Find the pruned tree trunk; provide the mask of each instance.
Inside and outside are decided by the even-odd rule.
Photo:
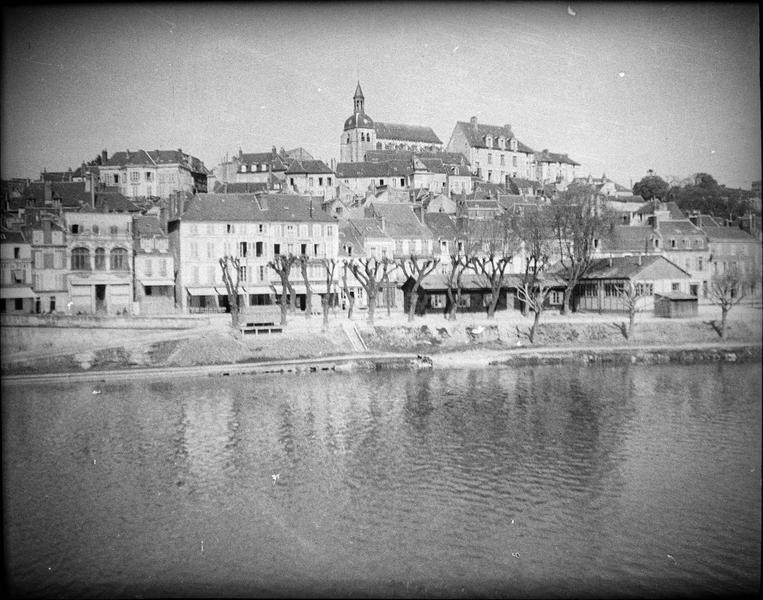
[[[727,325],[727,319],[729,308],[725,304],[720,308],[722,309],[721,320],[720,335],[721,339],[726,339]]]
[[[542,310],[536,310],[533,319],[533,323],[530,330],[529,335],[529,339],[530,343],[534,343],[534,338],[541,316]]]

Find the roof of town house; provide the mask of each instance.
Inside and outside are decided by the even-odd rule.
[[[363,252],[363,243],[356,230],[347,221],[339,225],[338,233],[339,249],[339,257],[347,257],[362,254]],[[348,246],[356,250],[352,252],[349,252],[345,249]]]
[[[294,159],[286,170],[286,174],[333,174],[330,168],[321,160],[306,160]]]
[[[413,210],[413,206],[409,203],[375,203],[368,207],[371,213],[384,219],[383,231],[393,238],[408,238],[433,239],[432,232],[423,224],[419,220]]]
[[[456,240],[459,236],[459,232],[454,219],[449,215],[445,213],[436,213],[427,213],[423,216],[425,224],[430,230],[436,239]]]
[[[180,219],[182,221],[265,221],[262,210],[257,202],[255,194],[228,194],[202,193],[194,196],[188,203]]]
[[[268,182],[236,182],[222,183],[216,180],[213,191],[215,193],[246,193],[267,192],[270,188]]]
[[[581,279],[667,279],[678,277],[689,278],[690,274],[662,255],[650,255],[625,256],[609,258],[594,259],[586,273]]]
[[[322,210],[323,196],[308,196],[277,194],[265,194],[256,196],[261,208],[262,219],[270,221],[315,222],[332,223],[336,222],[336,218]]]
[[[406,141],[433,144],[442,144],[441,140],[435,133],[431,127],[379,122],[373,124],[376,134],[377,140],[387,140]]]
[[[651,226],[637,226],[621,225],[614,228],[614,236],[603,244],[605,251],[612,252],[634,252],[639,253],[646,252],[653,249],[652,245],[648,242],[655,233]]]
[[[738,227],[714,226],[704,226],[700,228],[706,235],[709,241],[713,242],[720,241],[749,242],[753,242],[758,243],[755,237]]]
[[[533,153],[536,162],[541,162],[565,164],[569,164],[575,166],[580,166],[580,163],[570,159],[566,153],[564,154],[550,152],[546,149],[541,150],[543,151]]]
[[[658,204],[660,210],[665,210],[669,211],[669,220],[683,220],[687,218],[674,201],[673,201]],[[644,204],[635,214],[648,215],[654,214],[655,210],[655,203],[650,201],[645,201]]]
[[[149,166],[154,166],[172,164],[178,164],[185,167],[194,172],[207,173],[209,172],[201,160],[188,154],[183,152],[182,149],[172,150],[156,150],[146,151],[142,149],[133,151],[129,150],[123,151],[118,151],[111,156],[102,167]]]
[[[381,228],[380,220],[373,218],[352,218],[347,221],[348,226],[362,239],[377,239],[381,238],[386,239],[392,239]]]
[[[470,165],[468,160],[461,152],[432,151],[434,152],[405,150],[369,150],[365,156],[367,162],[386,162],[392,160],[409,161],[416,157],[420,159],[438,159],[447,165]]]
[[[287,162],[274,150],[258,153],[241,153],[233,157],[233,159],[242,164],[268,164],[271,166],[271,170],[285,170],[287,167]]]
[[[389,161],[382,163],[358,162],[346,162],[337,164],[335,173],[338,178],[374,178],[394,176],[406,176],[412,172],[412,168],[409,162],[399,161]]]
[[[0,232],[0,243],[19,244],[24,244],[28,243],[23,233],[19,231],[4,230]]]
[[[709,226],[716,226],[718,227],[723,226],[723,223],[719,221],[714,217],[710,215],[699,214],[691,217],[696,220],[695,222],[698,227],[703,228]]]
[[[153,237],[155,236],[166,237],[166,235],[161,228],[158,217],[152,216],[135,216],[133,219],[133,232],[134,238],[145,237]]]
[[[687,218],[683,218],[679,220],[670,220],[658,221],[657,227],[659,231],[663,236],[668,235],[696,235],[704,237],[703,231],[690,222]]]
[[[140,212],[141,210],[137,205],[118,192],[103,192],[99,191],[95,193],[95,210],[99,212]],[[90,210],[89,203],[84,209]]]
[[[486,141],[487,136],[492,136],[492,144],[489,148],[500,149],[498,145],[498,139],[503,136],[507,142],[511,139],[516,139],[510,127],[506,126],[498,126],[482,124],[473,124],[469,122],[458,121],[456,124],[463,132],[470,146],[478,148],[488,148]],[[534,154],[534,151],[517,139],[517,151],[529,154]],[[507,145],[504,149],[509,149]]]
[[[71,168],[66,171],[43,171],[40,175],[40,180],[44,182],[45,181],[56,182],[70,182],[75,175]]]
[[[292,149],[285,152],[287,159],[310,160],[314,160],[314,157],[306,150],[302,147],[299,147]]]
[[[91,193],[85,190],[85,182],[49,182],[54,200],[60,200],[63,207],[78,207],[83,204],[91,204]],[[31,198],[37,203],[43,203],[45,194],[44,190],[45,186],[45,182],[32,182],[26,188],[23,193],[22,198],[16,199],[21,201],[17,208],[25,207],[27,198]],[[15,202],[11,204],[15,207]]]

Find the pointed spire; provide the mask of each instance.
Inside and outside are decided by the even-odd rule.
[[[364,96],[358,80],[357,87],[354,96],[354,112],[357,113],[364,114]]]
[[[360,84],[358,79],[357,87],[353,98],[357,98],[364,99],[364,97]]]

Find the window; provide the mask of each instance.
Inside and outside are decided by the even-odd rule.
[[[265,225],[263,224],[259,224],[258,223],[257,228],[258,233],[264,233],[265,231]]]
[[[703,259],[702,257],[698,257],[697,262],[697,269],[698,271],[702,271],[703,269]]]
[[[18,311],[24,310],[23,309],[23,299],[21,298],[18,298],[14,299],[14,309]]]
[[[139,182],[140,178],[140,173],[137,171],[132,171],[130,174],[130,181],[133,182]]]
[[[671,291],[673,291],[675,292],[680,290],[680,283],[676,282],[672,282],[671,285]]]
[[[676,248],[676,241],[675,239],[671,239],[670,242],[671,248]]]
[[[290,177],[290,184],[293,188],[295,184],[295,181],[293,177]]]
[[[239,269],[239,278],[240,282],[246,282],[247,280],[247,267],[245,266],[240,266]]]
[[[47,269],[51,269],[54,268],[54,254],[52,253],[44,253],[43,256],[43,268]]]
[[[193,241],[190,244],[190,253],[192,258],[198,258],[198,247],[197,242]]]
[[[80,232],[80,225],[78,224],[71,224],[70,229],[71,233],[74,234],[79,234]]]
[[[129,271],[128,257],[128,253],[126,249],[120,248],[113,248],[110,254],[111,270],[124,271]]]
[[[287,225],[286,228],[286,235],[290,236],[288,237],[293,237],[295,233],[295,230],[293,225]]]
[[[314,183],[314,178],[312,177],[308,177],[308,185],[311,187],[313,187]]]
[[[20,259],[20,247],[14,247],[13,249],[14,259]]]
[[[150,172],[146,172],[145,175],[145,179],[147,182],[151,182],[153,180],[152,177],[152,173]]]
[[[90,261],[89,250],[86,248],[79,247],[72,250],[71,265],[72,270],[90,270]]]
[[[306,243],[302,243],[301,245],[300,243],[300,254],[303,256],[307,255],[307,245]]]
[[[167,259],[163,258],[159,260],[159,271],[161,276],[166,276],[167,274]]]
[[[95,270],[106,270],[106,254],[104,248],[96,248],[95,253]]]
[[[405,178],[402,178],[401,176],[400,181],[400,186],[404,187],[405,185]]]
[[[505,165],[505,157],[506,156],[502,155],[500,157],[500,163],[502,166]]]
[[[385,185],[384,184],[384,179],[381,179],[380,177],[379,184],[381,186]]]
[[[118,234],[118,227],[116,226],[111,226],[110,229],[110,233],[111,235],[115,235]]]
[[[330,237],[333,236],[333,226],[331,225],[327,225],[326,228],[326,235]]]
[[[649,283],[636,283],[636,294],[640,296],[651,296],[653,293],[653,284]]]
[[[517,156],[512,156],[512,165],[513,167],[517,167]]]
[[[263,266],[259,266],[259,277],[260,281],[263,281],[265,278],[265,267]]]
[[[49,311],[53,313],[56,309],[56,297],[54,296],[50,296],[49,299]]]
[[[314,255],[315,256],[319,256],[320,244],[317,244],[317,243],[313,245]]]
[[[239,256],[245,258],[247,257],[248,251],[248,243],[244,241],[239,243]]]
[[[118,174],[114,174],[113,176],[113,180],[114,184],[119,184],[119,176]]]
[[[490,181],[492,180],[492,171],[490,170],[488,171],[487,180]]]
[[[331,177],[327,177],[327,185],[330,186],[332,185],[332,179]]]
[[[321,186],[323,185],[323,177],[318,177],[318,185]]]
[[[231,233],[235,233],[235,225],[231,224],[226,224],[226,232],[230,234]]]
[[[273,247],[274,251],[273,249],[274,256],[276,256],[280,255],[280,244],[276,243]]]
[[[144,272],[146,276],[151,277],[153,274],[153,261],[149,258],[148,257],[145,261],[144,266]]]
[[[487,155],[487,164],[492,164],[492,155],[493,154],[489,153]]]
[[[263,254],[263,242],[259,241],[255,242],[255,256],[260,258]]]
[[[659,239],[655,238],[653,241],[653,244],[655,248],[658,248],[659,246]]]

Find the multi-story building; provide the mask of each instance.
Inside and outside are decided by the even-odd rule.
[[[0,231],[0,313],[34,313],[36,295],[32,289],[32,246],[21,231]]]
[[[297,196],[241,194],[199,194],[193,198],[182,215],[168,223],[170,245],[178,270],[176,280],[176,299],[184,312],[218,312],[228,310],[227,290],[223,280],[220,259],[226,255],[240,259],[240,293],[246,307],[272,303],[281,292],[280,279],[268,265],[277,255],[291,255],[308,258],[308,276],[314,293],[325,293],[325,272],[321,259],[336,259],[338,255],[338,227],[334,218]],[[306,291],[299,265],[292,266],[290,277],[302,306]]]
[[[137,310],[141,315],[170,313],[175,310],[175,293],[174,258],[169,248],[169,239],[162,229],[158,218],[154,216],[135,216],[133,220],[134,276],[134,300],[137,304]]]
[[[216,182],[223,184],[228,183],[258,183],[267,184],[271,189],[276,182],[283,182],[291,159],[282,148],[279,153],[274,145],[270,152],[248,153],[243,153],[239,148],[239,152],[218,166],[215,173]],[[301,152],[298,156],[304,156]]]
[[[443,143],[430,127],[377,122],[365,113],[364,96],[359,81],[353,99],[353,114],[345,120],[343,131],[340,137],[340,163],[359,162],[365,161],[367,152],[381,150],[435,151],[443,149]]]
[[[69,258],[68,288],[71,313],[83,313],[128,314],[132,312],[133,282],[131,266],[133,253],[132,218],[131,213],[107,213],[84,209],[76,212],[64,211],[64,221],[66,229],[67,251]]]
[[[479,124],[477,117],[471,117],[469,122],[457,121],[447,146],[447,151],[465,154],[471,166],[472,173],[488,182],[509,185],[509,179],[515,177],[534,178],[534,151],[517,139],[509,125],[500,126]]]
[[[336,165],[336,178],[355,194],[363,195],[368,191],[374,191],[377,187],[386,186],[396,188],[405,189],[409,187],[413,170],[410,161],[395,160],[386,162],[373,163],[369,162],[341,162]]]
[[[762,248],[759,240],[740,228],[732,226],[722,226],[704,225],[700,227],[707,237],[709,251],[708,268],[712,276],[721,275],[729,270],[736,269],[745,280],[746,292],[753,294],[759,294],[761,290],[761,278],[763,274]]]
[[[321,160],[307,160],[293,159],[285,172],[286,188],[296,193],[322,197],[324,199],[332,198],[334,194],[334,172]]]
[[[31,233],[33,264],[33,288],[40,303],[38,312],[47,312],[51,313],[65,311],[68,299],[67,275],[68,271],[67,246],[65,231],[56,218],[42,218],[26,229]]]
[[[534,154],[535,171],[534,175],[537,180],[543,184],[548,183],[570,183],[576,176],[575,170],[580,164],[573,160],[566,154],[561,154],[549,152],[547,148]]]
[[[110,158],[105,159],[99,169],[100,183],[117,188],[122,194],[131,199],[144,198],[153,198],[168,199],[177,192],[206,192],[208,171],[201,160],[179,150],[144,150],[117,152]]]

